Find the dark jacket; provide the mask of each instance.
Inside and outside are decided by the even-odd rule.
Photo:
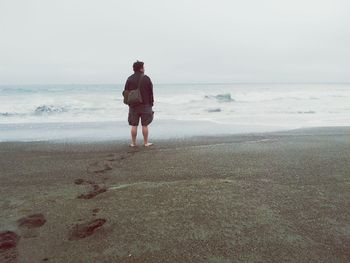
[[[153,94],[153,85],[150,78],[146,75],[145,74],[141,82],[140,89],[141,94],[143,102],[142,104],[147,105],[153,106],[154,101]],[[130,76],[129,76],[126,82],[124,91],[125,90],[130,90],[137,89],[139,79],[140,79],[142,73],[141,72],[137,72]]]

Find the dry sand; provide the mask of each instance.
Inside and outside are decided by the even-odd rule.
[[[0,144],[0,262],[269,262],[350,262],[350,128],[324,128],[275,133],[220,137],[206,137],[167,141],[156,141],[155,146],[148,149],[141,147],[134,149],[128,148],[126,143],[116,142],[72,144],[40,142]]]

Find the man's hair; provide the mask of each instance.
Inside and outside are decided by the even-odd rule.
[[[144,66],[144,62],[139,61],[135,61],[137,62],[134,62],[133,67],[134,72],[139,72]]]

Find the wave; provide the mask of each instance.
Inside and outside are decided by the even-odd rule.
[[[221,112],[222,111],[221,108],[210,108],[206,110],[208,113]]]
[[[315,114],[318,112],[311,110],[307,111],[271,111],[272,114],[276,113],[279,114]]]
[[[314,114],[317,112],[313,111],[299,111],[296,113],[301,114]]]
[[[0,92],[4,94],[21,93],[33,93],[34,91],[30,89],[26,88],[0,88]]]
[[[38,106],[34,111],[35,114],[41,114],[54,113],[58,113],[67,112],[68,110],[67,108],[62,106],[46,105],[40,105],[42,106]]]
[[[155,108],[157,118],[164,119],[209,120],[231,123],[236,122],[243,122],[262,123],[269,122],[277,124],[284,123],[311,123],[349,123],[343,119],[349,114],[350,89],[336,88],[334,90],[322,88],[317,89],[305,87],[305,89],[279,87],[275,86],[263,90],[264,86],[246,86],[242,87],[220,86],[175,86],[160,88],[155,86]],[[125,120],[128,108],[121,101],[121,86],[113,86],[97,85],[93,86],[77,85],[46,85],[42,86],[0,86],[0,123],[15,123],[34,122],[38,123],[59,122],[80,122]]]
[[[22,114],[11,112],[0,112],[0,116],[7,117],[9,117],[18,116]]]
[[[14,86],[4,86],[0,85],[0,90],[1,94],[27,94],[34,93],[32,94],[53,93],[57,93],[82,92],[109,92],[121,89],[121,87],[117,85],[76,85],[36,85]]]
[[[203,98],[208,99],[214,99],[218,101],[219,102],[231,102],[235,101],[231,96],[230,92],[225,94],[211,95],[207,95]]]
[[[37,117],[41,118],[41,117],[54,115],[59,114],[66,113],[69,115],[63,115],[68,118],[71,116],[82,116],[87,115],[92,116],[100,114],[105,112],[109,108],[99,107],[74,107],[66,105],[60,105],[42,104],[44,105],[35,106],[31,109],[29,108],[25,111],[21,112],[11,111],[6,111],[0,112],[0,118],[7,119],[18,117],[22,119],[24,118]]]

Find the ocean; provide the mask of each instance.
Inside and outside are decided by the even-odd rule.
[[[155,110],[155,119],[151,129],[151,136],[158,138],[176,138],[189,136],[262,132],[286,130],[301,128],[333,126],[350,126],[350,84],[257,84],[235,83],[233,84],[184,84],[154,85]],[[125,139],[129,137],[129,128],[127,122],[128,107],[122,103],[122,95],[123,85],[34,85],[6,86],[2,85],[0,89],[0,141],[77,140],[98,140]]]

